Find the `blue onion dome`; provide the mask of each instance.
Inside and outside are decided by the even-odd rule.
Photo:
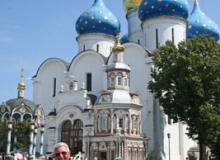
[[[213,37],[217,39],[217,41],[220,37],[220,31],[216,23],[214,22],[209,18],[205,15],[205,14],[200,8],[197,0],[195,0],[194,6],[193,10],[191,14],[187,20],[188,24],[187,29],[187,38],[189,38],[189,39],[196,35],[208,35]]]
[[[122,44],[127,43],[129,41],[128,38],[128,34],[124,34],[126,35],[122,36],[120,40]]]
[[[91,8],[87,11],[81,14],[76,23],[76,29],[78,33],[78,34],[93,33],[102,33],[115,36],[118,32],[120,29],[120,25],[119,21],[116,16],[113,15],[111,11],[107,8],[103,2],[103,0],[95,0]]]
[[[189,7],[187,0],[142,0],[141,4],[139,8],[139,18],[143,21],[147,20],[148,19],[163,16],[171,16],[178,17],[182,18],[187,19],[188,15]]]

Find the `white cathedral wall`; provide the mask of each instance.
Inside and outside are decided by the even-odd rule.
[[[83,123],[84,125],[86,118],[83,114],[81,109],[73,105],[69,105],[65,106],[58,106],[59,110],[58,110],[56,118],[50,117],[48,120],[47,127],[51,127],[55,129],[50,129],[45,132],[47,132],[45,140],[45,146],[47,150],[47,152],[52,152],[55,144],[61,140],[61,132],[62,128],[61,128],[63,123],[68,120],[73,124],[75,120],[81,120]]]
[[[164,134],[164,146],[165,158],[168,159],[169,159],[169,151],[170,153],[170,159],[182,160],[183,155],[182,150],[183,149],[182,146],[182,133],[178,131],[180,131],[179,126],[180,128],[179,123],[175,123],[170,125],[166,124]],[[170,140],[168,137],[168,132],[170,135]],[[170,148],[169,145],[169,140],[170,142]]]
[[[129,65],[131,69],[130,78],[130,90],[138,93],[140,97],[141,103],[143,107],[141,112],[142,114],[142,132],[150,139],[148,142],[149,148],[151,151],[154,147],[154,134],[153,113],[153,99],[152,95],[147,88],[147,82],[151,79],[150,74],[151,63],[150,63],[149,59],[150,59],[143,48],[137,44],[133,43],[127,43],[123,46],[125,46],[124,57],[124,63],[128,64]]]
[[[166,124],[164,135],[164,149],[166,157],[167,160],[169,157],[169,149],[170,151],[170,159],[172,159],[185,160],[188,156],[188,152],[191,147],[197,147],[197,142],[191,139],[186,135],[187,131],[187,127],[185,124],[181,123],[173,123],[170,125]],[[169,140],[167,134],[170,133],[170,148],[169,145]]]
[[[101,56],[95,52],[89,51],[85,51],[87,52],[82,53],[76,57],[70,67],[69,72],[77,78],[79,88],[81,86],[82,88],[82,83],[85,83],[86,85],[86,75],[87,73],[91,73],[92,75],[92,91],[87,93],[97,95],[99,95],[102,90],[105,89],[106,89],[106,74],[104,68],[105,65],[103,60]]]
[[[183,139],[185,143],[184,144],[184,153],[185,157],[188,156],[188,151],[193,147],[198,147],[197,141],[194,141],[191,139],[185,134],[184,134]],[[188,133],[187,129],[187,125],[184,124],[183,127],[183,132],[186,133]]]
[[[125,17],[127,18],[128,26],[128,38],[130,42],[134,42],[139,43],[140,41],[140,44],[143,44],[143,36],[141,27],[141,23],[142,23],[139,18],[138,15],[138,11],[130,13]]]
[[[171,159],[182,160],[187,157],[187,152],[189,148],[196,145],[196,143],[190,139],[185,135],[186,131],[186,126],[181,124],[182,123],[177,123],[170,125],[167,124],[167,116],[162,112],[155,115],[153,107],[155,107],[153,95],[147,88],[148,83],[151,78],[150,74],[152,65],[153,64],[151,59],[143,48],[137,44],[133,43],[127,43],[123,46],[125,46],[124,58],[124,62],[129,65],[131,69],[130,78],[130,91],[137,91],[140,96],[142,106],[143,104],[142,115],[142,129],[144,134],[149,138],[148,145],[148,153],[155,149],[160,150],[162,155],[166,156],[163,160],[168,159],[169,153],[168,139],[167,135],[169,132],[171,136],[170,141],[171,146],[170,147],[171,155]]]
[[[43,106],[45,114],[47,115],[50,112],[56,107],[57,100],[56,98],[58,92],[59,92],[61,84],[63,84],[64,80],[64,72],[66,72],[66,67],[64,63],[56,59],[49,59],[40,66],[37,76],[33,80],[33,100],[36,104],[40,104]],[[53,83],[55,77],[56,79],[56,95],[54,98],[53,96],[53,92],[54,88]]]
[[[87,92],[86,90],[82,90],[80,89],[76,91],[73,90],[65,92],[65,90],[63,93],[59,93],[57,97],[57,112],[58,112],[64,107],[62,106],[67,106],[71,105],[72,106],[76,106],[80,108],[82,110],[84,110],[86,106],[86,102]]]
[[[144,44],[144,46],[148,49],[152,51],[152,50],[156,49],[156,29],[158,29],[158,42],[159,46],[164,45],[166,41],[170,40],[171,42],[172,40],[172,27],[174,30],[174,44],[176,45],[180,42],[186,39],[186,23],[184,20],[176,18],[170,17],[158,17],[160,18],[155,18],[148,20],[146,20],[143,24]]]
[[[84,34],[77,37],[78,47],[78,52],[83,52],[83,51],[91,49],[92,50],[97,51],[97,45],[99,45],[99,49],[98,53],[101,53],[104,57],[108,57],[110,54],[114,44],[114,37],[105,34],[99,33],[87,33],[89,34]]]

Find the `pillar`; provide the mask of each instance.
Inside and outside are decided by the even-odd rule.
[[[7,142],[7,147],[6,154],[9,155],[10,155],[11,143],[11,137],[12,129],[12,125],[13,123],[11,119],[8,121],[8,126],[7,124],[8,129]]]
[[[42,123],[40,133],[40,155],[43,155],[43,150],[44,136],[44,126]]]
[[[33,149],[32,153],[35,158],[36,152],[36,148],[37,138],[37,134],[38,130],[37,126],[35,126],[33,140]]]
[[[35,124],[33,120],[32,120],[30,124],[30,140],[29,153],[28,159],[31,160],[33,159],[33,153],[32,155],[33,151],[33,144],[34,132]]]

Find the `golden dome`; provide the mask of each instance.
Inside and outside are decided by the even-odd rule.
[[[141,0],[123,0],[125,11],[127,15],[129,12],[136,11],[138,8],[141,2]]]
[[[17,88],[19,89],[23,89],[24,90],[25,89],[25,85],[24,81],[20,81],[18,84]]]

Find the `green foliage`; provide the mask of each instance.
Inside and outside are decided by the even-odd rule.
[[[219,135],[220,117],[220,45],[213,39],[206,37],[195,37],[188,41],[182,42],[178,45],[178,49],[172,42],[167,42],[165,46],[161,47],[159,51],[155,55],[153,59],[155,66],[152,72],[152,79],[149,83],[149,89],[153,92],[163,108],[166,114],[175,121],[184,121],[188,126],[188,136],[206,145],[215,144],[216,142],[216,136]]]
[[[148,155],[147,160],[160,160],[160,158],[157,152],[155,151],[151,151]]]
[[[0,154],[2,152],[6,152],[7,138],[7,129],[6,122],[0,120]]]
[[[17,149],[21,149],[26,148],[26,150],[29,146],[30,142],[29,143],[30,139],[29,141],[30,129],[28,128],[30,128],[28,123],[24,122],[19,122],[17,125],[18,132],[17,133],[17,142],[16,147]]]
[[[12,134],[11,144],[12,148],[21,149],[28,149],[30,142],[29,143],[30,139],[29,141],[30,130],[29,123],[24,122],[20,122],[12,127],[14,127]],[[6,152],[7,142],[7,125],[5,121],[0,121],[0,153],[3,152],[5,153]],[[17,135],[17,142],[15,145],[14,140],[14,136]],[[15,128],[17,129],[17,133],[15,133]]]

